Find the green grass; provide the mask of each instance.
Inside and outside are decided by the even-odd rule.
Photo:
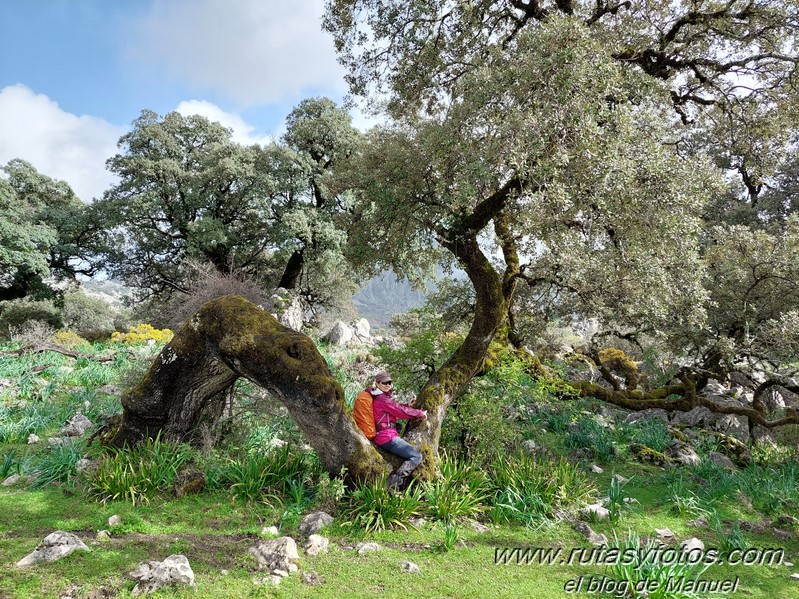
[[[591,550],[587,540],[569,524],[581,506],[605,495],[618,516],[590,526],[610,539],[655,538],[655,528],[670,528],[680,540],[696,536],[727,554],[737,547],[785,547],[787,560],[799,563],[797,529],[789,540],[779,540],[768,527],[758,532],[744,525],[794,515],[799,507],[799,472],[795,452],[757,449],[753,465],[731,473],[706,462],[696,468],[662,468],[632,461],[621,448],[634,441],[659,450],[670,438],[662,424],[644,423],[610,430],[598,425],[591,401],[556,402],[511,365],[477,384],[471,393],[525,408],[519,417],[503,422],[520,438],[536,440],[536,456],[520,456],[508,450],[481,453],[481,464],[447,458],[442,465],[442,479],[398,495],[389,494],[380,482],[345,492],[341,482],[323,473],[315,453],[297,450],[303,441],[282,410],[257,411],[257,391],[242,383],[236,405],[245,410],[227,444],[207,454],[166,446],[114,454],[100,462],[136,472],[135,484],[123,485],[153,484],[146,503],[90,498],[83,479],[74,475],[74,461],[82,455],[98,458],[96,448],[86,448],[79,442],[57,450],[47,448],[46,437],[56,435],[66,419],[80,409],[93,420],[120,411],[119,399],[97,390],[106,383],[119,385],[131,368],[140,372],[152,356],[99,345],[94,352],[116,351],[113,361],[101,364],[87,357],[76,360],[48,352],[34,355],[0,356],[0,376],[14,382],[0,397],[0,474],[48,472],[52,479],[39,490],[23,485],[0,488],[0,598],[59,597],[76,582],[75,598],[104,588],[109,596],[130,597],[134,582],[126,575],[143,561],[180,553],[188,557],[196,576],[197,590],[177,589],[159,591],[153,597],[361,597],[369,595],[435,597],[563,597],[565,584],[587,576],[658,577],[666,570],[620,571],[598,563],[494,564],[497,548]],[[323,505],[337,520],[322,532],[331,539],[331,552],[312,558],[301,553],[301,573],[315,573],[325,584],[308,587],[296,573],[274,589],[253,584],[261,576],[247,550],[259,540],[262,527],[275,525],[298,540],[297,526],[302,516]],[[740,579],[737,597],[799,599],[799,584],[789,578],[795,567],[712,565],[702,576],[713,579]],[[48,565],[19,571],[12,566],[54,530],[74,531],[92,550]],[[176,471],[175,452],[208,476],[202,493],[176,499],[170,485]],[[594,447],[604,443],[597,455],[611,464],[600,475],[566,458],[574,447]],[[327,356],[340,380],[354,389],[360,384],[347,369],[355,356]],[[113,513],[123,518],[107,542],[94,541]],[[353,548],[359,540],[380,542],[383,550],[359,556]],[[412,561],[421,568],[421,576],[401,571],[400,561]],[[472,529],[472,517],[490,525],[486,533]],[[408,519],[423,514],[429,522],[415,529]],[[707,529],[688,523],[701,514],[709,520]],[[274,437],[293,442],[279,449],[270,447]],[[614,472],[631,479],[624,485],[611,483]],[[625,509],[625,496],[637,500],[636,510]],[[43,438],[38,444],[26,444],[31,431]],[[574,597],[604,596],[582,592]]]

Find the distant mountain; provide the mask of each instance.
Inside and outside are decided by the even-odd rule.
[[[393,272],[386,272],[370,280],[353,298],[353,302],[360,315],[368,320],[372,326],[385,326],[393,315],[405,312],[413,308],[421,307],[425,300],[425,293],[413,289],[406,279],[398,279]]]
[[[372,326],[386,326],[393,315],[405,312],[410,309],[419,307],[425,302],[425,293],[414,290],[406,279],[398,279],[393,272],[388,271],[370,280],[353,298],[353,302],[360,316],[366,318]],[[131,290],[118,281],[106,279],[104,280],[87,280],[82,282],[82,286],[87,295],[103,299],[111,305],[117,308],[121,307],[124,298],[131,294]]]

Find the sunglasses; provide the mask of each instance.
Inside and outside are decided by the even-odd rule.
[[[391,386],[393,385],[393,383],[390,379],[389,381],[385,381],[379,383],[381,384]]]

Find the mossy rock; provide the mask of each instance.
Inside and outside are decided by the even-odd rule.
[[[669,434],[675,439],[684,443],[688,443],[689,441],[688,437],[682,432],[679,428],[670,426],[668,430]]]
[[[206,477],[204,473],[197,468],[192,466],[182,470],[177,476],[174,482],[174,490],[177,497],[181,498],[187,495],[199,494],[204,488],[206,484]]]
[[[658,466],[665,466],[670,463],[671,459],[663,453],[641,444],[634,443],[629,445],[628,450],[639,462],[652,464]]]
[[[751,452],[748,446],[739,440],[729,435],[716,431],[709,431],[703,428],[700,432],[713,437],[718,441],[720,451],[732,460],[738,466],[744,467],[750,464],[752,460]]]

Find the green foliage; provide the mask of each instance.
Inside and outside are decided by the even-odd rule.
[[[45,280],[49,274],[58,279],[78,273],[93,274],[94,268],[85,261],[92,256],[97,235],[84,235],[89,226],[86,217],[86,208],[65,182],[52,179],[38,173],[32,165],[22,160],[15,159],[0,168],[0,277],[1,285],[7,299],[27,297],[34,299],[54,298],[59,294]]]
[[[13,474],[22,474],[23,460],[18,459],[16,451],[12,449],[5,452],[2,459],[0,462],[0,479],[4,479]]]
[[[667,497],[667,502],[674,513],[684,518],[694,518],[707,516],[711,512],[708,508],[703,506],[703,502],[694,492],[687,488],[682,477],[669,486]]]
[[[683,577],[687,580],[696,580],[710,567],[701,562],[695,563],[671,563],[667,565],[658,556],[659,541],[651,538],[644,544],[637,533],[630,531],[625,539],[620,540],[616,537],[609,546],[618,550],[624,555],[632,554],[636,558],[631,560],[622,560],[617,564],[609,567],[611,578],[617,581],[623,581],[627,583],[627,588],[632,589],[631,597],[647,597],[651,599],[699,599],[695,593],[686,591],[670,590],[668,584],[669,580],[677,580]],[[657,581],[652,585],[657,589],[645,595],[635,590],[642,581]]]
[[[318,481],[316,485],[314,497],[314,505],[318,509],[334,515],[338,509],[340,502],[345,495],[346,489],[343,478],[344,474],[343,471],[339,477],[331,478],[327,472],[320,472]]]
[[[620,428],[623,433],[623,440],[640,444],[659,452],[663,452],[673,440],[669,431],[668,424],[657,418],[642,419],[630,425]]]
[[[441,474],[436,479],[422,484],[426,507],[426,513],[449,524],[461,517],[476,517],[484,511],[484,504],[490,496],[490,485],[487,475],[470,464],[445,456],[441,462]]]
[[[64,410],[56,404],[46,401],[40,402],[36,401],[14,406],[5,406],[0,403],[0,443],[26,443],[29,435],[41,432],[56,423],[63,422]],[[19,379],[19,398],[30,399],[39,397],[39,387],[29,378]]]
[[[380,362],[387,366],[398,387],[418,392],[429,377],[449,356],[462,341],[462,336],[455,332],[447,330],[442,319],[436,315],[421,309],[412,309],[408,313],[392,318],[391,325],[403,336],[400,347],[389,344],[380,344],[374,351]]]
[[[595,487],[578,467],[564,460],[554,462],[537,460],[528,456],[499,456],[491,466],[490,475],[492,495],[490,515],[495,522],[518,522],[529,525],[552,515],[555,509],[587,501],[595,493]]]
[[[56,329],[63,327],[62,311],[49,300],[37,300],[26,297],[19,299],[0,303],[0,335],[6,338],[10,337],[11,333],[32,321],[38,321]]]
[[[459,539],[457,522],[451,521],[446,521],[443,532],[443,538],[440,547],[443,552],[448,552],[454,548]]]
[[[280,519],[283,526],[289,528],[296,527],[299,523],[303,515],[313,503],[313,492],[307,487],[304,479],[295,478],[288,480],[288,485],[285,491]]]
[[[360,531],[366,533],[370,533],[397,528],[407,530],[408,519],[420,515],[423,508],[422,497],[422,490],[419,486],[412,483],[403,491],[398,493],[390,491],[386,485],[386,475],[369,483],[362,484],[350,493],[341,509],[345,527],[353,531]]]
[[[304,486],[319,469],[314,463],[309,453],[293,451],[290,445],[286,445],[263,454],[248,454],[240,460],[230,459],[220,475],[215,475],[214,479],[221,481],[230,489],[234,498],[247,502],[261,502],[271,503],[292,489],[297,490],[299,484]]]
[[[496,455],[505,453],[519,440],[520,434],[518,428],[506,417],[506,405],[500,388],[477,381],[469,391],[458,397],[448,411],[445,424],[442,428],[441,446],[461,459],[482,465],[490,463]]]
[[[627,495],[625,490],[626,482],[622,482],[613,475],[605,504],[609,512],[609,519],[613,524],[617,524],[625,512],[630,511],[635,511],[637,501],[633,498]]]
[[[723,521],[717,513],[713,513],[709,521],[710,528],[714,531],[718,540],[718,547],[721,557],[725,558],[729,556],[732,551],[737,550],[743,551],[749,548],[750,544],[737,521],[731,523],[729,529],[726,529]]]
[[[134,505],[147,502],[156,494],[170,491],[180,468],[195,457],[196,452],[185,445],[162,441],[159,434],[154,440],[149,438],[132,448],[113,449],[99,461],[88,482],[89,493],[104,503],[108,501],[127,501]]]
[[[601,425],[593,417],[585,416],[571,424],[564,441],[566,448],[588,449],[599,462],[608,463],[616,454],[611,433],[606,426]]]
[[[64,326],[82,336],[88,336],[93,338],[108,337],[115,329],[115,310],[106,302],[100,299],[89,296],[81,290],[77,289],[66,293],[63,299],[63,318]]]
[[[76,475],[76,464],[83,456],[85,449],[85,444],[79,441],[75,442],[69,441],[68,442],[50,447],[41,459],[32,469],[33,478],[30,487],[36,489],[41,488],[52,483],[70,483]]]
[[[735,477],[738,489],[750,498],[755,509],[766,514],[771,515],[779,513],[792,514],[799,510],[799,462],[788,460],[781,463],[751,465],[737,473]]]

